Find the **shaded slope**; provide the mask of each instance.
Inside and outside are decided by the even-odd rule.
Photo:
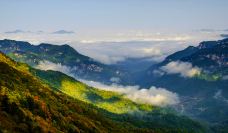
[[[228,120],[228,101],[227,103],[228,95],[228,83],[226,78],[228,74],[228,39],[222,39],[224,40],[212,41],[206,41],[201,43],[196,47],[191,46],[181,51],[179,51],[169,56],[162,62],[153,66],[145,72],[142,78],[143,80],[139,79],[140,86],[149,87],[152,85],[159,87],[163,87],[178,93],[181,97],[182,105],[179,109],[187,114],[199,119],[212,123],[219,123]],[[193,67],[198,67],[202,70],[199,75],[196,75],[192,77],[183,77],[176,73],[170,74],[165,73],[162,75],[153,72],[157,70],[171,62],[175,62],[177,61],[182,62],[187,63],[185,62],[191,63]]]
[[[38,65],[40,62],[47,61],[60,64],[72,68],[72,74],[81,78],[109,83],[112,77],[118,77],[125,80],[124,76],[128,75],[122,71],[121,71],[114,67],[111,67],[107,65],[100,63],[89,57],[83,55],[79,53],[74,49],[68,45],[55,45],[43,43],[39,45],[31,45],[30,43],[26,42],[10,40],[0,40],[0,51],[1,51],[17,61],[26,63],[34,67]]]

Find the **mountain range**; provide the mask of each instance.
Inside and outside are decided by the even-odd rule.
[[[144,87],[148,87],[152,85],[167,88],[171,91],[177,92],[181,97],[181,104],[176,108],[185,114],[193,117],[210,123],[210,124],[227,123],[228,117],[228,89],[227,79],[228,71],[228,39],[222,39],[224,40],[212,41],[207,41],[201,42],[197,47],[190,46],[183,50],[170,55],[163,61],[157,64],[150,66],[138,80],[137,83]]]
[[[40,64],[38,63],[43,63],[45,66],[45,63],[49,63],[60,64],[61,66],[65,66],[69,68],[70,69],[70,73],[77,77],[79,77],[83,79],[92,80],[102,82],[109,84],[112,83],[112,79],[115,78],[121,79],[124,81],[120,81],[124,83],[128,82],[128,81],[123,80],[128,78],[124,78],[129,76],[128,74],[123,71],[119,70],[118,68],[100,63],[89,57],[83,55],[79,53],[73,48],[66,44],[62,45],[55,45],[43,43],[39,45],[33,45],[27,42],[10,40],[1,40],[0,43],[0,48],[2,52],[6,54],[13,59],[17,61],[23,62],[28,64],[31,66],[35,67]]]
[[[227,132],[228,117],[228,86],[227,82],[228,78],[228,39],[214,41],[206,41],[202,42],[197,46],[191,46],[181,51],[176,52],[166,57],[164,61],[157,63],[152,62],[148,66],[148,60],[136,60],[143,65],[144,71],[135,71],[132,66],[137,66],[135,59],[131,59],[126,63],[122,63],[115,65],[105,65],[79,53],[74,49],[68,45],[57,45],[47,44],[33,45],[27,42],[8,40],[0,40],[0,50],[5,54],[1,54],[2,67],[0,81],[2,94],[8,100],[1,99],[3,109],[0,112],[4,114],[4,118],[6,124],[14,120],[14,126],[4,125],[0,127],[1,131],[8,130],[15,131],[21,129],[32,131],[37,128],[43,131],[49,130],[47,127],[52,127],[53,131],[61,131],[65,132],[76,131],[118,132],[122,131],[139,132]],[[136,103],[116,92],[105,91],[98,88],[90,87],[72,77],[101,82],[107,84],[139,85],[142,88],[149,88],[152,86],[161,87],[178,94],[180,98],[180,103],[172,107],[160,107],[153,105]],[[8,110],[4,110],[5,106],[10,109],[12,104],[16,104],[15,108],[22,112],[21,118]],[[44,102],[49,113],[45,113],[45,117],[35,111],[42,111],[43,106],[39,100]],[[65,73],[45,69],[45,67],[58,67]],[[26,102],[34,101],[39,107],[35,108],[32,104],[31,108]],[[73,121],[76,114],[83,115],[79,121]],[[59,123],[58,119],[64,119],[65,124]],[[28,92],[32,100],[23,94]],[[21,119],[29,119],[30,123],[21,120]],[[51,100],[58,101],[58,99],[63,99],[58,102],[50,102]],[[83,114],[85,110],[90,110],[87,114]],[[99,117],[93,117],[94,113],[97,113]],[[27,74],[31,77],[26,77],[20,76]],[[93,123],[87,124],[86,122],[96,122],[101,124]],[[59,116],[55,116],[52,111],[56,112]],[[76,101],[78,110],[74,108]],[[21,123],[22,127],[18,127],[17,123]],[[126,70],[128,66],[132,69],[129,71]],[[49,121],[50,113],[53,120]],[[39,92],[42,87],[44,91]],[[66,116],[71,113],[73,116]],[[90,124],[97,126],[97,127],[90,126]],[[43,123],[38,123],[40,119]],[[26,106],[22,101],[25,101]],[[67,110],[68,113],[63,113]],[[83,125],[78,125],[78,122]]]
[[[1,94],[0,101],[0,131],[3,132],[127,132],[181,132],[186,131],[199,132],[203,132],[207,129],[199,123],[192,120],[184,116],[180,116],[165,109],[161,109],[157,107],[149,105],[137,104],[129,100],[114,92],[101,91],[95,88],[90,87],[60,72],[52,71],[44,71],[33,68],[23,63],[17,63],[0,52],[0,96]]]

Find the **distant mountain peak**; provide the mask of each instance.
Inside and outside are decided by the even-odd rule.
[[[63,30],[59,30],[52,33],[53,34],[74,34],[76,32],[72,31]]]
[[[56,45],[47,43],[41,43],[41,44],[37,46],[40,48],[55,48],[57,51],[57,49],[61,51],[66,51],[70,53],[75,53],[80,54],[77,52],[78,51],[74,49],[74,48],[67,44],[60,45]]]
[[[18,29],[13,31],[7,31],[3,33],[10,34],[15,34],[19,33],[23,33],[26,32]]]

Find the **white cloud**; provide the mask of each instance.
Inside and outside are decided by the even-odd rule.
[[[127,99],[128,98],[137,103],[149,104],[153,105],[160,106],[174,105],[179,103],[179,99],[177,94],[169,91],[167,89],[161,88],[157,88],[153,86],[148,89],[141,89],[137,86],[123,86],[115,84],[110,85],[106,85],[98,82],[90,81],[79,79],[82,82],[90,86],[96,87],[96,88],[108,91],[112,91],[117,92],[124,95]]]
[[[72,34],[53,34],[43,33],[39,34],[27,33],[25,34],[11,34],[13,35],[0,34],[0,39],[10,39],[22,41],[27,41],[31,43],[36,45],[42,43],[49,43],[58,45],[63,44],[68,44],[74,48],[80,53],[84,55],[88,56],[100,62],[107,64],[114,64],[118,62],[124,61],[129,58],[149,58],[154,61],[159,61],[163,60],[166,56],[174,52],[175,51],[180,50],[188,46],[184,42],[168,41],[137,41],[115,42],[105,42],[89,41],[90,43],[83,41],[83,43],[78,41],[75,41],[74,38],[78,38]]]
[[[114,64],[118,62],[124,61],[129,58],[149,58],[153,61],[162,61],[166,56],[175,52],[183,49],[190,45],[196,45],[203,40],[218,39],[221,33],[206,34],[198,31],[185,33],[182,34],[178,33],[168,34],[170,33],[155,33],[139,31],[133,31],[117,32],[107,33],[103,32],[96,34],[89,32],[79,32],[79,30],[77,34],[49,34],[53,31],[49,31],[45,32],[29,32],[14,34],[6,34],[4,33],[0,34],[0,39],[11,39],[24,41],[28,41],[34,44],[45,43],[58,44],[68,44],[73,47],[78,51],[83,54],[95,59],[100,62],[107,64]]]
[[[168,74],[179,74],[183,77],[192,77],[201,73],[201,69],[197,67],[193,67],[191,63],[178,61],[175,61],[171,62],[166,65],[161,67],[160,70],[167,73]]]
[[[66,66],[61,64],[62,63],[57,63],[57,64],[52,62],[46,61],[47,60],[43,61],[39,62],[39,63],[36,67],[37,69],[46,70],[44,71],[51,70],[58,71],[66,74],[72,76],[75,76],[73,75],[72,75],[72,71],[76,70],[78,68],[76,67],[72,67],[74,68]]]
[[[115,84],[110,85],[106,85],[98,82],[84,80],[76,77],[70,72],[75,69],[70,67],[59,64],[51,63],[53,62],[44,61],[42,62],[40,62],[36,68],[43,70],[50,70],[59,71],[69,75],[86,84],[93,87],[104,90],[117,92],[124,95],[127,99],[128,98],[137,103],[142,103],[154,105],[159,106],[175,105],[175,104],[179,103],[179,99],[177,94],[169,91],[163,88],[157,88],[153,86],[149,89],[141,89],[137,86],[123,86]],[[112,79],[116,80],[118,79],[114,78]]]
[[[107,42],[87,43],[81,43],[75,42],[71,45],[81,53],[88,56],[93,58],[98,61],[107,64],[114,64],[125,60],[128,58],[149,58],[154,61],[159,61],[163,60],[166,56],[172,53],[177,50],[180,50],[188,46],[183,44],[185,43],[173,41],[166,42],[154,41],[130,41],[128,42]]]
[[[143,58],[148,57],[155,61],[161,61],[164,57],[173,52],[177,50],[182,50],[180,49],[184,48],[188,46],[183,42],[191,38],[187,35],[168,35],[160,33],[159,34],[147,33],[135,31],[118,34],[116,33],[107,33],[109,34],[102,33],[102,36],[98,35],[87,35],[90,33],[78,33],[77,35],[73,34],[49,34],[51,31],[47,32],[39,32],[39,34],[32,32],[28,33],[28,32],[17,34],[0,34],[0,39],[11,39],[24,41],[28,41],[34,44],[44,43],[61,44],[68,44],[75,48],[79,52],[92,58],[100,62],[107,64],[114,64],[125,60],[128,58]],[[65,33],[69,31],[58,31],[58,33]],[[182,45],[185,44],[186,46]]]
[[[160,70],[155,69],[154,71],[153,69],[153,74],[157,76],[162,76],[166,73]]]

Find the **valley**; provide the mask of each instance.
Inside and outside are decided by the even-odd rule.
[[[185,115],[200,122],[199,127],[195,129],[203,132],[206,130],[216,130],[216,126],[224,126],[223,122],[227,120],[227,99],[226,80],[222,77],[226,77],[226,69],[227,51],[224,49],[228,46],[227,39],[218,41],[201,43],[198,47],[189,47],[182,51],[177,52],[169,56],[162,62],[153,64],[147,69],[142,69],[139,75],[142,76],[139,80],[133,76],[135,78],[128,78],[128,76],[136,73],[124,70],[124,67],[110,66],[95,61],[89,57],[84,56],[78,53],[68,45],[64,45],[60,46],[48,44],[43,44],[36,46],[30,44],[26,42],[21,42],[10,40],[0,40],[0,50],[13,59],[17,61],[29,64],[29,65],[16,66],[17,70],[22,70],[35,76],[42,84],[49,87],[55,92],[61,93],[79,101],[98,108],[99,112],[112,120],[119,122],[126,122],[137,128],[144,128],[151,129],[155,131],[161,126],[160,130],[168,128],[170,131],[176,129],[185,130],[189,130],[191,126],[197,125],[197,123],[184,127],[183,123],[189,123],[191,120],[181,115]],[[138,103],[133,101],[117,91],[112,92],[105,90],[95,88],[87,85],[76,80],[82,75],[83,80],[94,80],[108,85],[115,84],[121,84],[121,82],[111,82],[104,79],[103,75],[110,75],[110,77],[120,76],[118,80],[125,81],[132,81],[124,85],[131,85],[138,84],[142,87],[146,88],[152,86],[167,88],[171,91],[177,93],[180,99],[180,103],[167,107],[160,107],[155,105]],[[177,66],[176,70],[172,71],[169,67],[170,63]],[[16,63],[7,58],[2,55],[11,65],[12,63],[14,68]],[[165,123],[172,119],[173,122],[166,125]],[[42,68],[41,62],[46,63]],[[197,59],[202,59],[202,61],[194,61]],[[91,78],[87,78],[88,75],[92,75]],[[178,82],[178,84],[174,84],[171,82]],[[137,122],[133,121],[137,118]],[[116,70],[120,73],[115,73]],[[177,125],[181,126],[178,129]],[[195,56],[202,56],[196,58]],[[211,61],[210,65],[207,64]],[[103,71],[97,71],[99,69]],[[212,114],[218,114],[215,116]],[[212,56],[217,56],[216,58]]]

